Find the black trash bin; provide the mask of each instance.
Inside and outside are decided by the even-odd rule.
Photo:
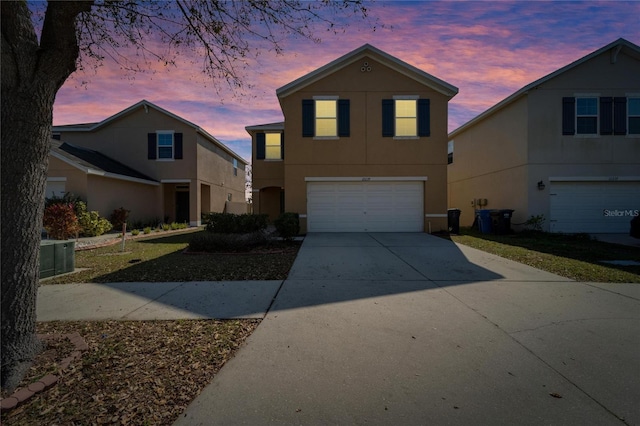
[[[459,217],[460,219],[461,209],[457,209],[453,208],[455,209],[448,209],[448,228],[449,232],[455,234],[459,234]]]
[[[493,210],[490,212],[492,228],[494,234],[507,234],[511,232],[511,218],[514,210],[508,209],[503,209],[499,210]]]
[[[630,236],[636,238],[640,238],[640,216],[635,216],[630,222],[631,227],[630,228]]]

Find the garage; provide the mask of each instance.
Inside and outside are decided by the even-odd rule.
[[[630,233],[630,220],[640,211],[640,182],[634,181],[600,181],[596,182],[551,182],[550,199],[550,232],[573,233]]]
[[[419,181],[368,181],[362,180],[356,181],[307,182],[307,224],[309,232],[422,232],[424,228],[424,179]]]

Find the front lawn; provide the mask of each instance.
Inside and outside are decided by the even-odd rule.
[[[640,266],[626,266],[601,263],[607,260],[629,260],[640,262],[640,249],[633,247],[607,243],[595,240],[586,235],[571,235],[531,232],[504,235],[482,234],[474,230],[463,228],[460,235],[451,235],[450,239],[457,243],[462,244],[578,281],[595,282],[619,282],[640,283]]]
[[[257,251],[237,254],[219,254],[215,253],[199,254],[183,253],[192,237],[206,231],[195,232],[161,237],[153,237],[126,241],[124,252],[120,243],[111,246],[76,252],[76,269],[86,269],[78,272],[41,281],[41,285],[77,283],[132,282],[161,282],[239,280],[280,280],[285,279],[296,257],[300,244],[296,243],[273,242]]]

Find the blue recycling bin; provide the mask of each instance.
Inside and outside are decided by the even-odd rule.
[[[484,234],[488,234],[492,233],[492,220],[491,213],[497,210],[486,209],[482,209],[477,211],[478,223],[478,227],[480,232]]]

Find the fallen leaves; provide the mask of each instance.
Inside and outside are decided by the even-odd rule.
[[[46,391],[33,397],[15,410],[2,415],[2,424],[15,425],[52,424],[115,424],[126,425],[149,424],[171,424],[211,380],[259,324],[259,320],[181,320],[177,321],[119,322],[62,322],[38,323],[38,334],[78,332],[87,342],[89,350],[62,375],[57,385]],[[56,363],[50,355],[45,362]],[[38,366],[45,370],[52,366]]]

